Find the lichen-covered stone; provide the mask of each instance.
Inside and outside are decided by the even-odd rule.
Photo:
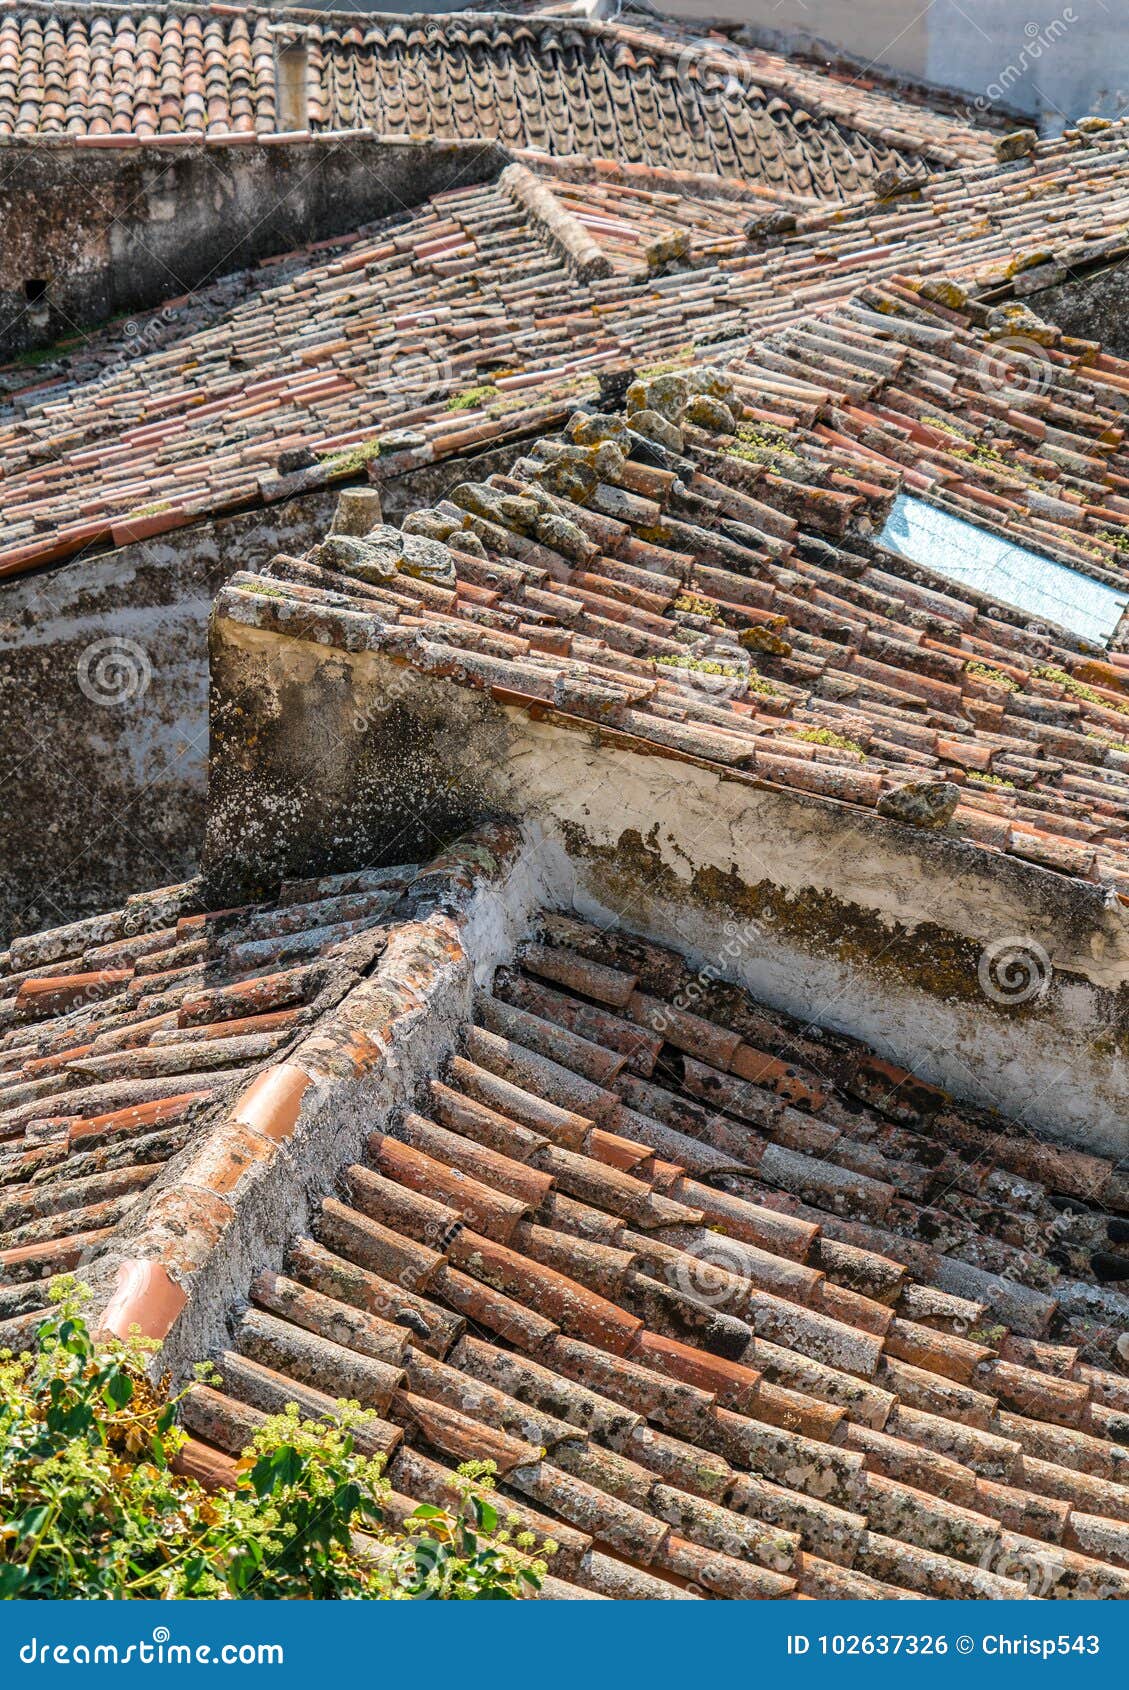
[[[626,452],[629,448],[629,431],[623,416],[615,414],[577,412],[571,417],[565,431],[571,443],[582,446],[597,446],[611,440]]]
[[[986,328],[989,339],[1023,339],[1040,345],[1049,346],[1056,344],[1061,337],[1059,328],[1043,320],[1027,307],[1017,302],[1011,302],[1005,305],[989,309],[986,320]]]
[[[484,483],[467,481],[455,487],[449,495],[453,503],[475,516],[509,530],[524,534],[530,534],[539,514],[537,501],[530,497],[503,492]]]
[[[380,544],[363,537],[339,534],[329,536],[315,552],[316,562],[322,567],[373,581],[388,581],[394,579],[397,571],[400,538],[397,533],[395,548]]]
[[[749,244],[755,246],[763,245],[790,233],[795,230],[797,222],[795,214],[784,210],[773,210],[755,215],[748,220],[744,227],[744,235]]]
[[[564,445],[539,439],[533,450],[532,457],[538,464],[536,475],[541,487],[546,491],[579,504],[586,504],[601,481],[617,482],[623,470],[624,454],[611,439],[594,446]]]
[[[880,815],[926,829],[935,830],[946,826],[951,819],[959,802],[960,790],[953,782],[924,780],[904,784],[880,797],[877,808]]]
[[[686,378],[691,394],[703,394],[726,403],[730,403],[736,391],[733,379],[727,371],[712,364],[704,364],[686,373]]]
[[[918,290],[923,297],[954,310],[961,310],[968,300],[968,288],[962,283],[948,276],[923,277]]]
[[[718,434],[735,434],[737,424],[732,412],[725,403],[706,394],[693,394],[689,399],[683,413],[683,421]]]
[[[740,645],[747,650],[753,650],[779,656],[787,656],[791,654],[792,646],[769,626],[758,624],[754,624],[740,632],[738,637]]]
[[[438,540],[403,532],[387,525],[380,525],[363,537],[344,534],[331,534],[315,553],[316,561],[323,567],[343,572],[368,581],[391,581],[400,573],[446,585],[453,585],[456,577],[454,563],[447,547]]]
[[[998,162],[1010,162],[1030,155],[1034,150],[1037,143],[1037,134],[1032,128],[1022,128],[999,138],[995,144],[995,155]]]
[[[638,427],[633,414],[642,411],[654,411],[671,423],[677,425],[690,392],[690,386],[684,374],[669,373],[634,383],[628,391],[627,398],[628,413],[633,417],[633,426]]]
[[[656,411],[649,408],[645,408],[632,413],[631,424],[633,431],[655,442],[673,453],[681,454],[684,446],[683,437],[680,429]]]

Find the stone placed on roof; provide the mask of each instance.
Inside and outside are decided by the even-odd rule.
[[[440,505],[405,517],[404,532],[430,540],[451,571],[442,585],[404,572],[374,583],[321,547],[304,560],[279,558],[268,568],[269,594],[237,573],[218,603],[231,620],[384,652],[395,661],[488,693],[498,703],[601,727],[755,779],[932,828],[1128,895],[1129,660],[1061,635],[885,552],[875,541],[902,481],[930,492],[1002,523],[1008,486],[1018,523],[1039,523],[1024,503],[1029,487],[1061,484],[1057,510],[1043,519],[1049,549],[1084,560],[1077,538],[1100,475],[1116,481],[1121,426],[1102,396],[1122,378],[1118,361],[1058,353],[1053,386],[1022,429],[1007,402],[985,397],[968,368],[976,337],[900,285],[884,295],[885,311],[866,303],[765,343],[730,373],[703,366],[650,376],[628,390],[628,413],[576,412],[562,437],[539,437],[508,474],[458,485]],[[949,422],[932,420],[940,368]]]

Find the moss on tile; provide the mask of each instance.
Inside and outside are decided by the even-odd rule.
[[[861,755],[865,754],[863,746],[856,741],[829,729],[813,727],[792,729],[792,737],[806,742],[857,753]]]
[[[680,654],[662,654],[655,659],[656,664],[664,667],[738,678],[744,673],[740,668],[711,659],[695,658]]]
[[[736,435],[724,449],[724,455],[773,469],[795,465],[807,467],[804,460],[790,443],[790,436],[784,429],[770,425],[743,425],[739,427]]]
[[[719,621],[719,607],[715,601],[692,592],[682,592],[674,599],[673,608],[676,611],[708,618],[712,621]]]
[[[971,678],[980,680],[1010,692],[1020,691],[1018,683],[1005,672],[979,661],[973,661],[966,664],[966,674]]]
[[[369,462],[379,457],[381,448],[379,437],[374,436],[368,440],[336,453],[321,455],[320,460],[327,472],[336,475],[356,473],[363,469]]]
[[[1106,698],[1093,687],[1077,679],[1066,671],[1052,664],[1037,664],[1033,672],[1037,677],[1059,685],[1069,696],[1129,716],[1129,700],[1121,701]]]
[[[453,395],[447,400],[445,408],[448,411],[461,411],[482,408],[490,401],[500,397],[497,387],[492,382],[467,388]]]

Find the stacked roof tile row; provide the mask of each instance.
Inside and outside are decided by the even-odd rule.
[[[905,490],[1120,588],[1129,585],[1124,526],[1129,517],[1129,454],[1125,419],[1129,365],[1090,342],[1072,339],[1015,304],[996,309],[970,300],[958,285],[893,278],[860,291],[847,305],[770,336],[737,365],[743,385],[754,381],[765,395],[766,435],[787,456],[794,440],[803,437],[816,460],[839,448],[881,476],[895,469]]]
[[[7,572],[98,544],[114,544],[286,492],[276,468],[283,453],[304,449],[347,463],[351,449],[374,441],[382,422],[417,428],[437,443],[466,434],[463,414],[449,399],[495,382],[499,408],[517,415],[528,402],[529,392],[583,373],[615,347],[589,310],[561,307],[571,285],[562,257],[544,245],[518,205],[496,184],[438,196],[411,222],[396,219],[342,243],[336,255],[315,262],[273,264],[205,289],[208,305],[175,301],[165,311],[182,310],[188,332],[136,357],[136,342],[116,331],[104,371],[80,389],[50,385],[17,401],[19,410],[0,431],[5,506],[0,571]],[[575,315],[587,316],[586,332],[574,335]]]
[[[865,285],[902,273],[1013,296],[1066,275],[1067,267],[1114,262],[1125,249],[1129,144],[1122,125],[1039,147],[1033,160],[937,179],[919,198],[817,217],[787,237],[764,235],[764,205],[752,192],[645,168],[562,160],[538,181],[606,262],[579,275],[526,205],[500,185],[454,191],[326,250],[294,254],[172,302],[160,318],[139,318],[132,336],[108,328],[33,376],[13,370],[0,426],[5,491],[0,573],[26,568],[271,497],[278,454],[301,448],[331,456],[370,439],[383,422],[419,428],[437,452],[467,437],[460,405],[475,387],[493,386],[493,416],[477,424],[487,438],[505,432],[529,391],[566,386],[607,364],[685,357],[694,344],[725,343],[730,355],[771,329],[829,309]],[[753,221],[752,251],[742,231]]]
[[[434,542],[444,568],[423,583],[383,566],[412,542],[382,529],[380,557],[370,540],[316,548],[306,560],[274,559],[270,595],[239,573],[220,597],[224,615],[284,632],[371,649],[536,712],[549,707],[754,778],[897,815],[906,781],[944,786],[958,802],[948,826],[958,836],[1072,876],[1099,881],[1129,899],[1129,657],[1104,655],[887,552],[874,539],[907,472],[872,446],[883,427],[899,442],[912,440],[912,404],[895,386],[917,351],[922,306],[890,295],[904,316],[864,311],[841,324],[840,357],[813,332],[809,349],[826,379],[858,360],[844,433],[836,409],[849,401],[816,388],[785,354],[735,379],[710,370],[653,377],[628,394],[629,415],[576,413],[562,438],[542,437],[507,475],[459,485],[440,506],[408,515],[403,530]],[[1054,438],[1068,476],[1083,460],[1084,439]],[[964,464],[940,455],[951,487],[972,489]],[[879,381],[891,382],[872,428],[863,406]],[[929,328],[931,357],[947,331]]]
[[[1059,1198],[1070,1195],[1084,1265],[1087,1234],[1129,1203],[1129,1188],[1108,1163],[1004,1132],[851,1044],[789,1027],[732,987],[708,984],[693,1013],[682,1006],[702,982],[682,957],[627,935],[547,914],[540,941],[497,977],[447,1067],[389,1133],[375,1133],[277,1270],[259,1272],[217,1363],[218,1385],[192,1387],[183,1405],[192,1469],[222,1481],[264,1416],[294,1401],[305,1415],[333,1417],[336,1397],[355,1398],[372,1412],[361,1441],[387,1456],[394,1512],[451,1501],[459,1462],[494,1461],[507,1515],[558,1544],[548,1595],[630,1598],[1124,1597],[1129,1594],[1129,1390],[1075,1332],[1090,1289],[1009,1240],[1055,1224]]]
[[[270,132],[276,125],[274,45],[268,15],[231,7],[98,8],[82,6],[28,6],[7,0],[0,13],[0,135],[91,136]]]
[[[751,231],[754,251],[723,261],[725,306],[753,313],[761,323],[821,310],[843,295],[845,275],[875,279],[898,272],[923,276],[958,275],[979,292],[1024,296],[1124,258],[1127,249],[1129,125],[1090,118],[1058,139],[1039,143],[1007,164],[970,167],[921,183],[914,191],[839,211],[824,209],[807,215],[782,236],[778,222]]]
[[[334,883],[289,883],[271,904],[210,913],[202,904],[195,883],[135,895],[117,912],[19,939],[0,958],[0,1321],[43,1307],[48,1280],[94,1259],[167,1163],[195,1137],[206,1114],[294,1047],[358,980],[382,947],[385,918],[415,870],[390,870],[359,874]]]
[[[623,24],[487,15],[443,18],[289,14],[307,44],[310,129],[370,129],[383,134],[502,140],[554,154],[582,153],[743,176],[789,193],[839,200],[857,192],[884,169],[935,168],[989,155],[985,133],[925,108],[907,107],[873,89],[840,83],[766,52],[734,49],[721,41],[681,44]],[[274,37],[289,15],[228,6],[139,8],[38,5],[7,0],[0,18],[0,135],[141,136],[272,132],[277,126]]]
[[[768,53],[730,49],[722,43],[677,47],[656,35],[626,26],[536,18],[520,21],[505,16],[371,23],[321,31],[314,54],[328,119],[342,127],[370,127],[382,133],[428,132],[456,137],[487,136],[552,154],[586,154],[742,177],[788,193],[838,200],[858,192],[882,169],[910,167],[919,151],[936,166],[987,155],[990,143],[985,135],[930,113],[910,112],[879,95],[850,90]]]

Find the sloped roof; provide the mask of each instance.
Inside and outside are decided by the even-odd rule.
[[[281,453],[303,448],[333,458],[392,424],[421,429],[434,451],[478,428],[484,441],[512,430],[520,399],[572,388],[609,363],[650,364],[716,341],[736,350],[771,329],[829,309],[864,285],[897,275],[960,279],[962,287],[1014,299],[1080,268],[1116,261],[1127,250],[1129,131],[1119,126],[1040,146],[1032,160],[945,176],[915,198],[802,217],[795,234],[784,234],[756,188],[628,165],[525,155],[493,185],[457,190],[337,243],[270,261],[136,319],[130,335],[111,325],[33,372],[10,371],[0,422],[5,481],[0,576],[265,500],[286,490],[273,470]],[[448,404],[487,382],[497,386],[496,415],[471,422]],[[535,165],[538,199],[513,183]],[[570,248],[558,238],[562,218],[575,238]]]
[[[277,128],[274,32],[287,23],[300,29],[309,52],[309,128],[491,139],[552,153],[582,153],[745,176],[791,192],[839,200],[862,189],[879,170],[920,162],[933,169],[989,155],[986,133],[926,108],[905,105],[874,90],[835,81],[770,53],[732,48],[723,42],[679,43],[626,24],[495,14],[427,16],[270,12],[226,6],[90,7],[6,1],[0,13],[0,137],[267,133]]]
[[[382,920],[416,872],[408,867],[322,883],[287,884],[270,904],[209,912],[195,882],[138,895],[118,911],[19,939],[0,958],[0,1320],[43,1305],[44,1281],[96,1256],[169,1160],[200,1134],[215,1106],[241,1092],[269,1065],[283,1060],[355,984],[383,944]]]
[[[405,518],[404,530],[445,542],[449,580],[367,583],[350,576],[348,559],[275,560],[271,595],[256,593],[254,578],[237,574],[219,598],[222,612],[238,620],[377,651],[538,713],[549,710],[728,768],[734,778],[761,780],[894,814],[905,782],[950,783],[958,800],[950,831],[981,846],[1112,887],[1129,901],[1129,657],[1094,648],[885,551],[874,542],[904,480],[927,491],[929,468],[905,471],[874,442],[917,451],[912,384],[920,307],[906,304],[906,317],[857,314],[840,325],[838,353],[813,333],[807,350],[820,368],[822,387],[784,354],[725,378],[711,371],[653,378],[645,392],[685,417],[678,450],[633,433],[620,416],[575,417],[566,440],[542,440],[504,476],[455,488],[448,502]],[[944,494],[1001,521],[1009,505],[989,489],[1007,478],[994,461],[952,460],[947,430],[924,422]],[[1074,486],[1086,441],[1058,442],[1051,392],[1045,422],[1066,465],[1058,496],[1037,492],[1022,521],[1048,523],[1065,551],[1078,551]],[[735,438],[688,419],[726,390],[739,430]],[[1001,433],[999,462],[1018,461],[1013,499],[1028,494],[1027,434],[1013,443]],[[566,538],[537,524],[548,509],[567,517]],[[954,423],[980,437],[971,405]],[[848,398],[825,386],[833,373],[845,380]],[[985,402],[978,426],[1007,406]]]
[[[952,1101],[852,1040],[762,1008],[743,991],[646,938],[546,911],[456,1028],[453,1054],[401,1108],[394,1106],[383,1016],[419,1016],[440,956],[469,967],[458,920],[413,917],[492,871],[503,894],[508,862],[498,829],[459,843],[422,873],[393,869],[288,885],[270,908],[172,920],[194,894],[181,886],[145,896],[116,916],[24,940],[12,950],[3,1049],[14,1063],[35,1043],[60,1089],[2,1111],[5,1247],[0,1257],[0,1342],[28,1342],[53,1274],[95,1261],[137,1204],[160,1254],[132,1267],[110,1308],[169,1328],[268,1158],[291,1140],[303,1085],[320,1070],[323,1102],[366,1070],[368,1093],[348,1089],[349,1109],[378,1113],[361,1160],[307,1169],[317,1191],[309,1232],[283,1240],[237,1290],[230,1344],[215,1358],[220,1385],[192,1386],[183,1404],[190,1469],[222,1481],[262,1415],[292,1401],[317,1417],[348,1396],[373,1409],[363,1446],[388,1455],[394,1509],[444,1497],[460,1461],[494,1460],[507,1503],[559,1544],[548,1594],[645,1597],[1124,1596],[1129,1590],[1127,1383],[1108,1363],[1129,1307],[1092,1272],[1129,1207],[1125,1172]],[[70,1042],[95,1032],[127,1103],[91,1118],[82,1057]],[[104,997],[73,979],[124,964]],[[186,1105],[185,1047],[204,1093]],[[241,1066],[198,1058],[227,1044]]]
[[[1089,1238],[1103,1231],[1102,1205],[1125,1206],[1129,1191],[1108,1163],[1003,1131],[847,1041],[791,1026],[731,986],[708,986],[698,1014],[681,1007],[698,975],[682,957],[625,933],[546,913],[536,942],[484,992],[450,1062],[390,1131],[374,1133],[276,1270],[255,1276],[212,1385],[191,1388],[183,1408],[194,1469],[222,1478],[262,1415],[296,1399],[305,1413],[333,1415],[335,1396],[357,1397],[374,1412],[365,1445],[387,1454],[396,1510],[447,1499],[458,1462],[494,1460],[507,1510],[560,1544],[549,1594],[645,1598],[1126,1596],[1129,1592],[1129,1457],[1119,1441],[1129,1403],[1125,1380],[1102,1363],[1102,1350],[1129,1305],[1087,1283]],[[1063,1237],[1059,1202],[1078,1198],[1061,1276],[1019,1238]]]
[[[1022,297],[1091,269],[1120,261],[1129,246],[1129,123],[1090,119],[1086,126],[1039,144],[1009,163],[968,168],[925,183],[915,192],[842,210],[819,210],[798,221],[795,231],[783,234],[772,221],[753,235],[753,251],[722,260],[719,290],[725,309],[751,313],[761,324],[821,310],[844,294],[844,276],[879,278],[889,274],[958,275],[978,291],[1009,293]]]

